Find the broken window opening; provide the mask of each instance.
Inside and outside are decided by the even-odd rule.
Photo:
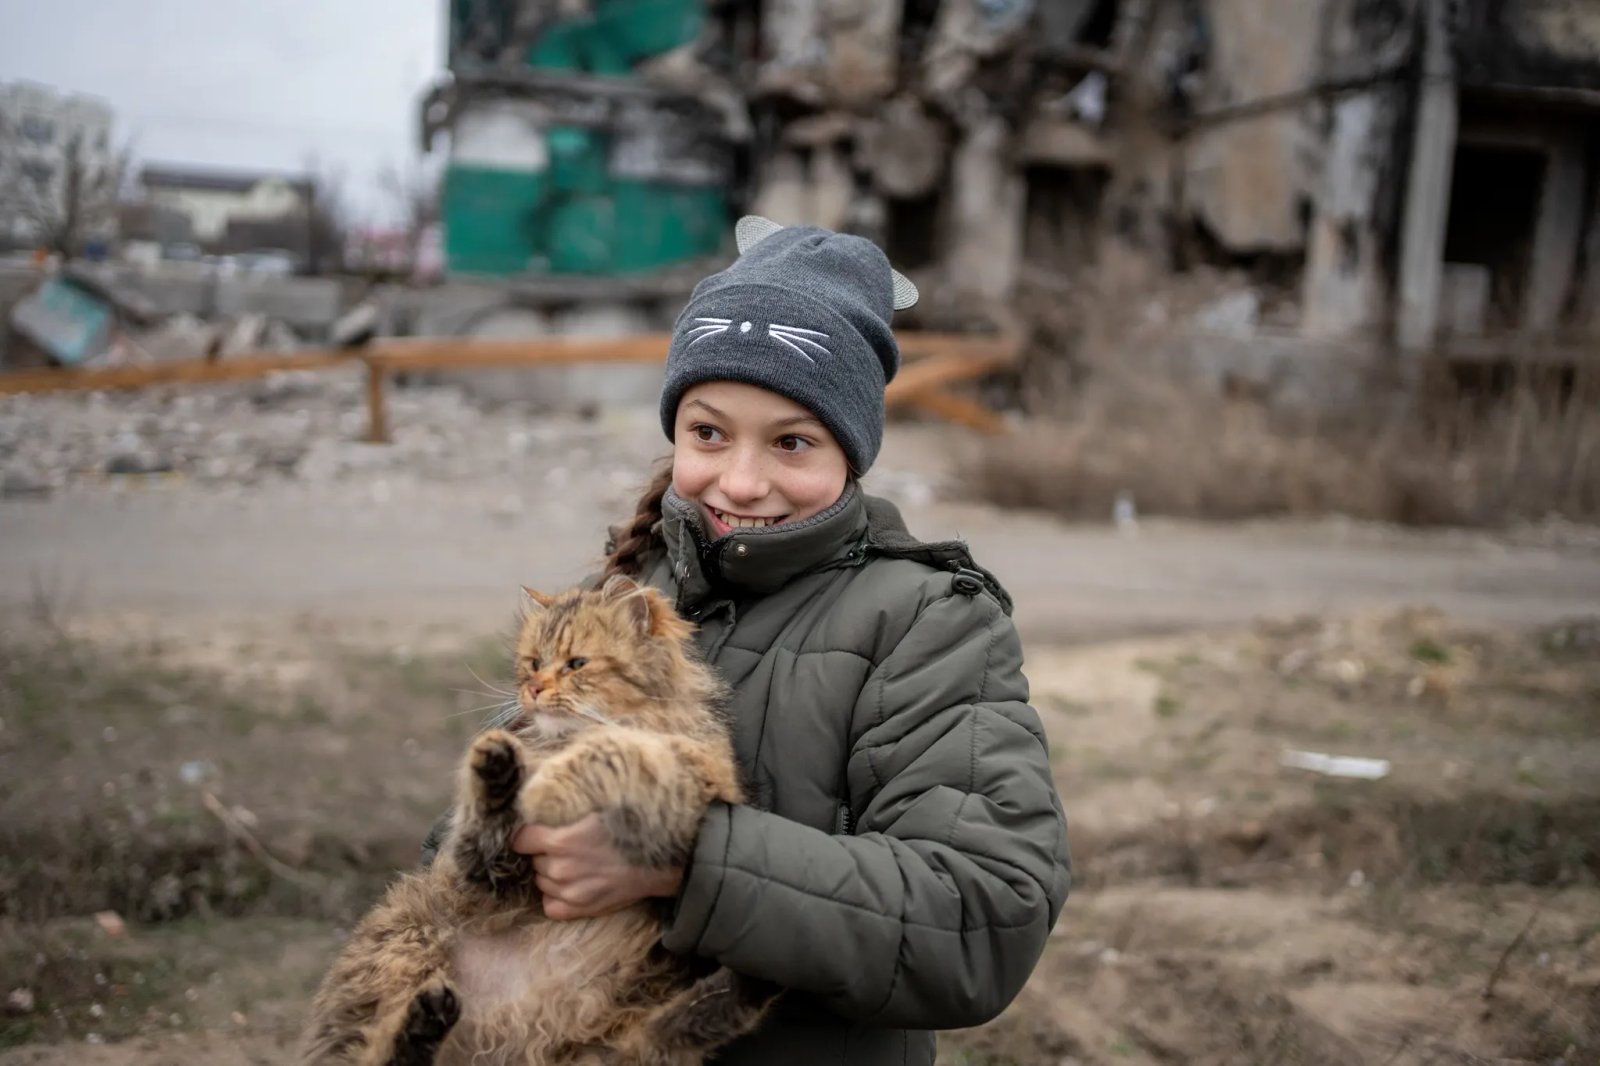
[[[1100,167],[1034,165],[1025,170],[1026,198],[1023,256],[1028,267],[1049,273],[1065,274],[1096,261],[1098,252],[1099,222],[1110,174]]]
[[[902,70],[913,70],[920,63],[927,43],[932,36],[942,0],[904,0],[899,38],[899,61]]]
[[[1515,330],[1522,321],[1539,202],[1547,164],[1545,153],[1532,149],[1462,143],[1456,148],[1444,253],[1446,268],[1446,330],[1460,334]]]
[[[889,199],[886,204],[885,249],[889,259],[899,270],[914,270],[930,266],[937,262],[943,245],[943,226],[944,204],[941,190],[937,188],[925,196],[912,199]]]
[[[1207,266],[1223,270],[1243,270],[1253,285],[1281,294],[1286,301],[1295,299],[1301,287],[1305,264],[1304,248],[1284,250],[1242,250],[1231,248],[1224,244],[1202,217],[1191,217],[1180,227],[1172,248],[1172,267],[1181,274],[1197,266]]]
[[[1111,45],[1120,13],[1120,0],[1099,0],[1080,28],[1078,38],[1080,43],[1091,47],[1107,48]]]

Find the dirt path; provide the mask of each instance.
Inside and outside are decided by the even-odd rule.
[[[490,480],[464,484],[426,482],[399,493],[380,480],[331,487],[269,482],[245,495],[219,495],[162,483],[66,493],[47,500],[0,500],[0,605],[24,603],[42,586],[79,612],[150,615],[199,628],[307,616],[348,624],[379,622],[404,627],[455,624],[481,631],[502,621],[518,583],[562,585],[591,569],[606,525],[628,507],[624,490],[500,483]],[[1135,536],[975,505],[936,502],[904,508],[913,530],[930,539],[962,535],[1016,595],[1019,625],[1034,643],[1100,638],[1306,614],[1343,614],[1375,608],[1434,606],[1465,619],[1523,622],[1600,611],[1600,547],[1576,537],[1525,542],[1471,533],[1423,533],[1329,521],[1220,525],[1146,521]],[[902,466],[868,482],[891,494],[924,439],[912,433],[896,441]]]

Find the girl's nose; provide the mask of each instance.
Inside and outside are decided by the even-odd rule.
[[[760,499],[768,493],[767,480],[760,458],[748,455],[735,455],[720,479],[719,489],[732,501],[752,501]]]

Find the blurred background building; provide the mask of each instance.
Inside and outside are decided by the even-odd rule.
[[[117,163],[112,144],[113,111],[106,102],[24,81],[0,85],[0,242],[13,249],[89,240],[104,242],[114,234]]]

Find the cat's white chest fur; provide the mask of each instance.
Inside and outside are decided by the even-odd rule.
[[[651,910],[642,906],[602,918],[562,922],[538,918],[499,932],[460,934],[451,953],[452,981],[461,1004],[463,1017],[440,1052],[439,1064],[471,1061],[479,1066],[491,1063],[538,1061],[538,1048],[555,1027],[548,1022],[560,1018],[560,1031],[569,1035],[590,1031],[595,1037],[613,1014],[614,1000],[626,990],[634,975],[617,970],[618,957],[643,957],[659,937],[659,921]]]

